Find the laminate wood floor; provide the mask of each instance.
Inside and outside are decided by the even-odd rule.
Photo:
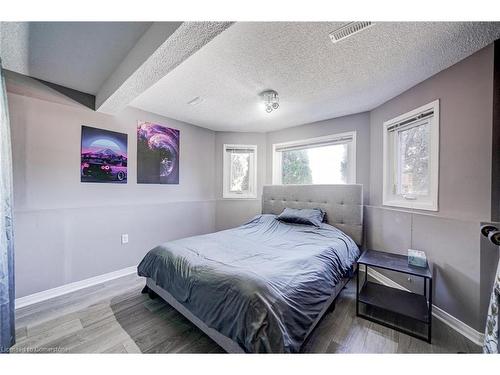
[[[20,309],[16,310],[17,342],[10,353],[225,353],[218,345],[160,298],[152,300],[140,291],[145,283],[144,279],[132,275],[101,284]],[[355,279],[352,279],[338,296],[335,310],[326,314],[303,347],[304,353],[436,353],[479,352],[480,348],[436,319],[433,320],[433,345],[355,316]]]

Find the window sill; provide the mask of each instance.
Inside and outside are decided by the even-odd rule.
[[[256,201],[260,201],[260,199],[256,198],[220,198],[219,201],[236,201],[243,202]]]
[[[245,200],[257,200],[257,196],[255,195],[248,196],[250,195],[242,196],[236,196],[230,195],[228,196],[223,196],[222,199],[225,200],[240,200],[238,201]]]
[[[390,207],[396,207],[408,209],[412,210],[413,209],[417,210],[432,211],[436,212],[438,209],[437,203],[429,202],[425,202],[401,200],[384,200],[382,205]]]

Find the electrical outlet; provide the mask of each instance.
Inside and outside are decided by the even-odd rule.
[[[128,235],[129,234],[122,234],[121,237],[121,243],[123,244],[127,244],[129,240]]]

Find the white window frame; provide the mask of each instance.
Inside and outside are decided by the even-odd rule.
[[[383,205],[388,206],[434,211],[438,211],[439,171],[439,99],[383,123]],[[430,181],[429,182],[429,195],[424,197],[420,196],[405,196],[401,194],[397,194],[395,186],[397,181],[398,154],[394,151],[397,150],[397,131],[389,132],[388,128],[396,124],[415,117],[431,110],[433,111],[433,115],[430,119],[430,143],[429,166]],[[407,129],[417,125],[419,121],[418,119],[404,128]]]
[[[352,184],[356,183],[356,131],[349,131],[351,132],[338,133],[320,137],[311,138],[288,142],[273,144],[273,158],[272,181],[273,184],[282,184],[282,157],[281,152],[275,150],[279,148],[286,147],[292,147],[312,145],[323,142],[337,142],[342,143],[341,140],[345,138],[352,138],[352,139],[348,148],[348,167],[347,184]]]
[[[223,199],[253,199],[257,198],[257,145],[228,144],[223,144]],[[249,193],[239,193],[231,192],[229,187],[230,185],[231,164],[228,149],[243,149],[241,150],[249,149],[253,150],[253,157],[250,158],[249,173]]]

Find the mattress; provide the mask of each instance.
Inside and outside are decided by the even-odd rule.
[[[312,326],[328,302],[335,286],[349,271],[359,256],[359,249],[351,238],[339,230],[325,223],[318,227],[307,225],[289,224],[276,220],[276,215],[264,214],[239,227],[224,231],[167,242],[149,251],[138,267],[138,274],[151,279],[208,326],[234,341],[247,352],[260,353],[265,352],[280,353],[298,352]]]

